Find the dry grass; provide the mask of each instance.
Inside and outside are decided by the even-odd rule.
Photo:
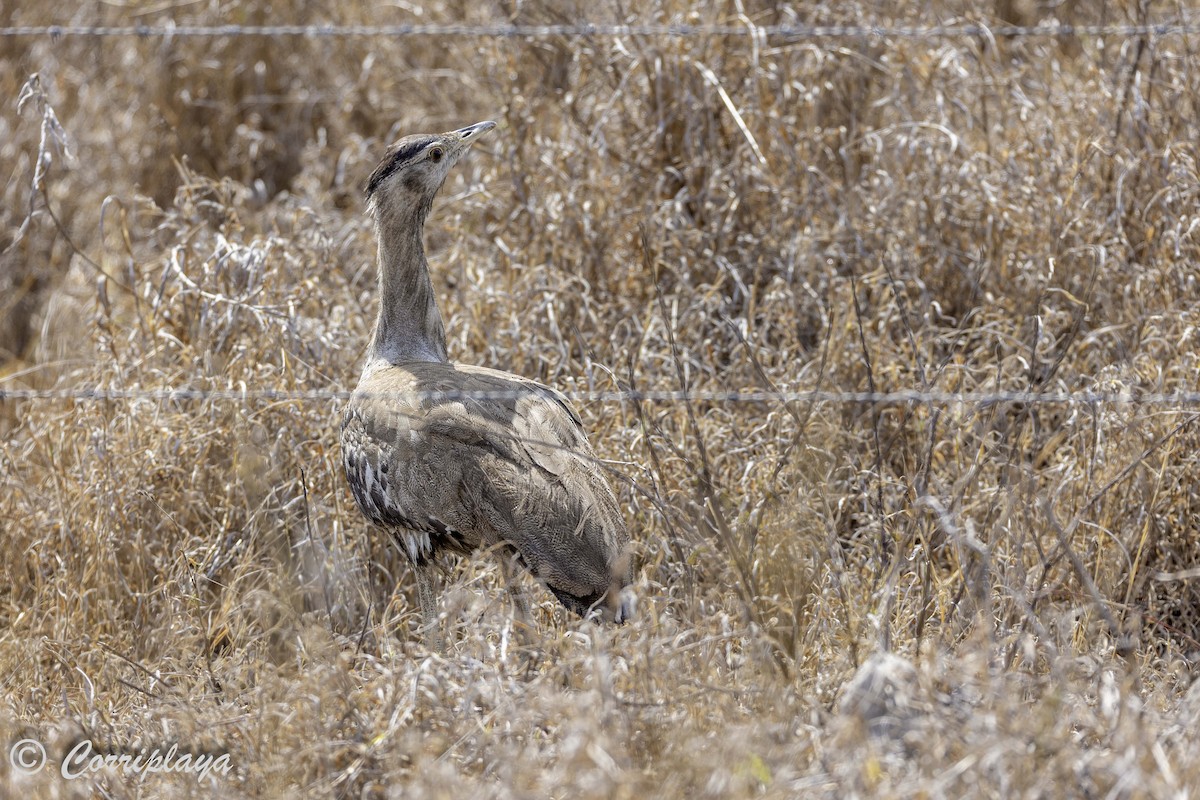
[[[444,659],[425,652],[403,563],[359,519],[338,468],[336,401],[216,397],[207,399],[0,400],[0,743],[36,737],[56,762],[82,738],[111,753],[159,746],[230,755],[229,775],[21,775],[0,758],[0,795],[55,797],[677,797],[786,796],[1183,797],[1200,790],[1200,690],[1190,690],[1200,648],[1198,432],[1195,407],[1137,404],[590,403],[581,408],[599,453],[609,461],[639,549],[640,616],[612,630],[570,620],[541,592],[538,631],[519,635],[492,565],[482,558],[451,571],[444,605],[454,644]],[[0,160],[7,176],[0,216],[0,388],[338,390],[352,387],[374,308],[373,242],[360,188],[386,141],[494,117],[501,125],[455,172],[429,224],[430,255],[455,358],[525,373],[566,389],[1120,392],[1131,396],[1197,390],[1200,71],[1190,36],[1159,39],[754,41],[742,38],[0,40]],[[667,0],[635,19],[619,3],[398,5],[85,3],[70,11],[24,0],[10,8],[12,24],[682,21],[701,23],[1047,21],[1035,3],[727,5],[699,13]],[[1062,3],[1053,12],[1078,23],[1179,19],[1170,3]],[[16,103],[34,71],[42,91]],[[54,142],[53,112],[71,152]]]

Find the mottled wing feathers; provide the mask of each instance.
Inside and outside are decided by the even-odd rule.
[[[364,514],[379,525],[416,531],[403,541],[410,556],[419,563],[441,547],[464,550],[500,544],[514,549],[533,573],[546,582],[565,603],[582,612],[609,589],[614,565],[623,558],[628,536],[615,499],[584,436],[581,421],[562,395],[533,381],[479,367],[423,362],[381,368],[365,375],[346,410],[343,422],[343,451],[348,480]]]

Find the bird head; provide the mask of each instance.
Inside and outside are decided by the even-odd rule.
[[[435,195],[443,184],[451,168],[469,148],[479,136],[495,127],[496,122],[484,121],[459,129],[439,134],[415,134],[400,139],[388,148],[383,158],[368,180],[365,193],[376,214],[410,209],[427,212]]]

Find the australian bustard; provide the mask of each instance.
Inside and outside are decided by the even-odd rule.
[[[421,237],[426,216],[451,167],[479,136],[496,126],[490,121],[436,135],[409,135],[391,146],[369,179],[366,191],[378,238],[380,306],[360,380],[343,414],[341,441],[346,476],[359,508],[372,523],[389,531],[414,565],[425,628],[437,643],[433,560],[443,550],[465,554],[482,547],[523,565],[569,609],[583,616],[596,612],[606,620],[624,621],[630,614],[628,586],[631,579],[628,533],[614,496],[586,440],[580,418],[560,393],[526,378],[491,369],[450,362]]]

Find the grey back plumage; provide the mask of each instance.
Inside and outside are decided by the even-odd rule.
[[[343,422],[343,448],[347,478],[360,507],[373,523],[398,530],[407,555],[417,564],[433,557],[441,549],[466,553],[480,547],[509,550],[566,605],[580,614],[629,582],[628,535],[615,498],[584,435],[580,419],[561,395],[535,382],[486,368],[446,363],[414,362],[383,367],[364,376],[346,409]]]

